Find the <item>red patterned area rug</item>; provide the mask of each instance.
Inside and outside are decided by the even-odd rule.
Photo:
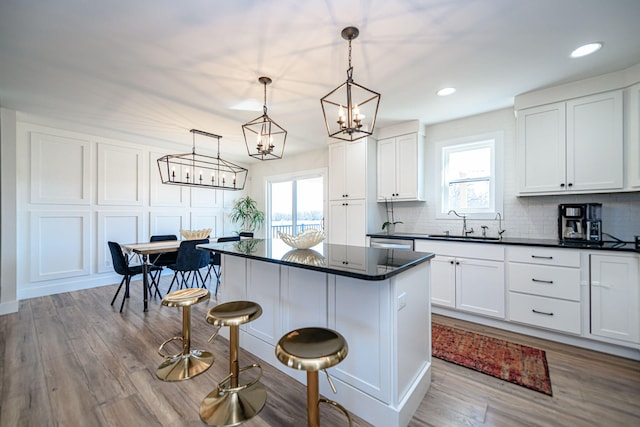
[[[552,392],[547,361],[545,351],[495,338],[486,336],[457,328],[443,325],[433,322],[432,327],[432,356],[496,377],[551,396]]]

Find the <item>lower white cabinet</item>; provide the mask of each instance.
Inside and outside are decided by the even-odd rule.
[[[509,320],[534,326],[574,334],[581,334],[581,327],[580,252],[564,249],[519,246],[507,248],[508,269],[507,280],[509,292]]]
[[[415,251],[434,252],[436,256],[431,262],[432,304],[498,318],[505,318],[505,299],[504,250],[502,245],[469,244],[450,242],[416,241]]]
[[[591,294],[591,335],[640,344],[640,299],[639,266],[638,255],[630,255],[590,254]]]

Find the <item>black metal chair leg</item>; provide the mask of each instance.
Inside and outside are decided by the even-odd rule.
[[[120,283],[118,288],[111,302],[111,306],[113,306],[114,303],[124,283],[126,279],[126,277],[125,275]]]
[[[129,292],[130,282],[131,276],[127,276],[129,275],[125,276],[125,292],[123,296],[121,305],[120,310],[120,312],[122,312],[126,298],[130,297],[129,296]]]
[[[177,280],[178,274],[180,272],[176,271],[175,270],[173,278],[170,284],[169,288],[167,292],[167,294],[171,293],[171,290],[174,284]]]

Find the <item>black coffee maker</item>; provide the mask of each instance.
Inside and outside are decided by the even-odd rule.
[[[602,204],[598,203],[587,203],[585,204],[559,204],[558,229],[559,240],[563,242],[581,242],[602,243],[602,222],[601,218]]]

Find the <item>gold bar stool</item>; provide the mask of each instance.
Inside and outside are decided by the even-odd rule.
[[[343,406],[334,401],[323,398],[319,400],[318,370],[324,370],[333,392],[337,392],[333,383],[326,369],[338,364],[347,356],[348,346],[343,336],[334,330],[316,327],[311,327],[293,330],[282,337],[275,348],[276,357],[284,364],[295,369],[307,371],[307,415],[309,427],[320,427],[319,402],[327,403],[339,409],[346,415],[349,425],[352,425],[351,417]]]
[[[241,423],[255,416],[263,407],[266,401],[266,389],[259,381],[262,375],[262,368],[257,363],[239,369],[239,326],[252,321],[261,316],[262,312],[261,306],[255,302],[243,301],[234,301],[221,304],[210,309],[205,320],[218,328],[208,341],[212,341],[222,326],[230,326],[229,338],[230,352],[230,374],[219,383],[217,387],[205,397],[200,406],[200,418],[206,423],[213,426],[233,426]],[[256,378],[245,384],[240,384],[239,373],[253,368],[257,368],[261,371]]]
[[[158,353],[166,359],[158,368],[156,374],[159,379],[166,381],[177,381],[191,378],[207,370],[214,363],[214,357],[210,352],[199,350],[190,350],[191,341],[190,337],[191,333],[191,306],[198,303],[209,300],[210,294],[208,290],[200,288],[187,288],[167,294],[162,300],[162,305],[170,307],[183,307],[182,337],[173,337],[163,342],[158,349]],[[165,347],[168,343],[177,340],[182,341],[182,352],[174,355],[168,355],[163,352]]]

